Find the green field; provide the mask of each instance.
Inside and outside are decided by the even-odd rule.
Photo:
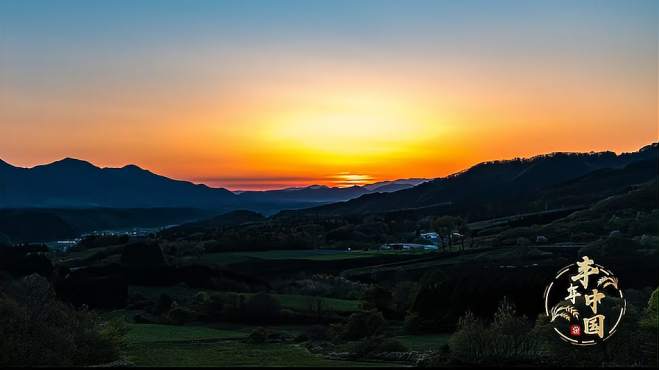
[[[226,330],[220,330],[202,327],[190,326],[176,326],[148,324],[128,324],[129,330],[127,347],[128,359],[138,366],[187,366],[196,367],[249,366],[349,367],[381,366],[387,364],[377,363],[342,361],[330,360],[308,352],[302,345],[282,343],[252,344],[245,343],[241,339],[247,337],[245,332]]]
[[[317,299],[322,300],[322,308],[327,311],[343,313],[354,312],[360,311],[362,302],[357,300],[350,300],[290,294],[272,294],[272,296],[278,299],[282,307],[288,309],[301,312],[305,312],[310,311],[310,307],[315,304]],[[129,286],[129,293],[139,293],[145,297],[155,301],[162,294],[166,294],[174,299],[182,302],[189,301],[201,290],[195,289],[182,285],[178,285],[170,287],[161,287]],[[253,295],[253,293],[239,293],[246,297]],[[223,292],[206,291],[209,293],[228,294]]]
[[[418,254],[429,253],[422,251],[407,251],[403,252],[399,251],[354,251],[318,249],[316,250],[279,250],[265,251],[243,252],[223,252],[206,254],[192,260],[190,260],[204,263],[220,265],[226,265],[248,261],[251,259],[274,260],[282,260],[299,259],[315,261],[326,261],[373,257],[385,255]]]
[[[156,342],[187,341],[213,340],[228,339],[240,339],[246,336],[245,332],[234,330],[217,329],[199,326],[182,326],[151,324],[128,324],[128,331],[127,338],[128,342],[134,344]]]
[[[374,363],[332,360],[310,353],[301,345],[272,343],[266,344],[249,344],[238,341],[223,341],[215,343],[191,342],[145,343],[131,345],[129,351],[129,360],[139,366],[158,366],[171,367],[178,366],[201,367],[251,366],[312,367],[370,367],[388,365],[380,362]]]
[[[427,270],[442,266],[481,263],[489,263],[499,261],[506,261],[514,259],[533,257],[540,257],[552,255],[549,253],[540,251],[535,248],[522,248],[514,246],[508,246],[495,249],[489,248],[482,248],[482,250],[469,250],[464,254],[455,252],[446,255],[438,254],[435,258],[396,262],[378,265],[350,269],[342,271],[342,275],[347,278],[353,278],[357,276],[378,273],[380,274],[393,273],[402,269],[406,271]]]
[[[450,334],[432,334],[428,335],[407,335],[394,337],[402,343],[408,348],[413,351],[436,351],[442,346],[448,343],[449,337],[450,339]]]
[[[311,306],[319,299],[322,301],[322,306],[324,310],[343,313],[350,312],[356,312],[361,310],[362,301],[317,297],[300,295],[284,294],[274,294],[273,296],[277,298],[281,303],[282,307],[297,311],[308,311]]]

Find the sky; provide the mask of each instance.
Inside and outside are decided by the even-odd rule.
[[[0,0],[0,159],[17,166],[30,167],[70,156],[113,168],[132,163],[166,176],[236,190],[267,189],[316,184],[343,186],[406,177],[442,177],[483,161],[528,156],[558,151],[632,151],[658,140],[657,78],[659,1],[651,0],[588,1],[424,0],[297,0],[179,0],[82,0],[74,1]]]

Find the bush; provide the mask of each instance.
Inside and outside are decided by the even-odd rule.
[[[653,291],[653,292],[648,302],[648,306],[646,310],[645,318],[641,322],[642,326],[652,329],[657,330],[659,326],[658,324],[659,318],[659,287]]]
[[[145,242],[140,241],[128,244],[124,247],[121,256],[121,264],[126,267],[133,269],[155,268],[165,264],[164,256],[160,247],[156,242],[149,241]]]
[[[281,306],[278,300],[274,297],[266,293],[258,293],[248,298],[245,302],[242,313],[242,318],[250,322],[271,322],[279,318],[281,311]]]
[[[343,277],[326,274],[316,274],[309,278],[294,281],[290,286],[286,287],[285,292],[294,294],[329,297],[344,299],[360,299],[369,285],[352,281]]]
[[[163,293],[159,297],[157,301],[152,310],[152,313],[156,315],[161,315],[167,313],[172,307],[174,303],[174,300],[168,295]]]
[[[202,316],[204,320],[211,321],[218,321],[221,317],[223,312],[224,306],[224,302],[222,294],[209,294],[205,292],[200,292],[195,295],[193,300],[193,304],[194,310]]]
[[[416,296],[418,290],[418,286],[415,282],[409,281],[401,281],[396,284],[394,288],[392,293],[392,297],[394,308],[396,312],[402,315],[411,307]]]
[[[342,336],[344,339],[351,340],[359,339],[367,337],[372,337],[381,334],[386,325],[386,321],[380,312],[376,311],[370,311],[364,312],[353,313],[348,319],[343,329]]]
[[[532,328],[526,317],[516,315],[515,308],[504,299],[494,316],[494,320],[489,326],[469,312],[459,320],[458,330],[449,340],[452,358],[457,361],[470,364],[480,364],[531,363],[536,359],[539,352],[539,345],[537,340],[531,333]]]
[[[0,295],[0,366],[83,366],[111,362],[117,360],[124,344],[125,328],[118,322],[103,323],[96,315],[84,309],[76,310],[71,306],[55,299],[54,293],[47,280],[36,275],[31,275],[14,285],[7,287]]]
[[[308,340],[326,340],[330,339],[330,334],[328,329],[326,326],[318,325],[314,325],[309,327],[305,330],[304,335]]]
[[[268,333],[266,329],[262,327],[258,327],[251,332],[248,337],[247,340],[248,343],[257,344],[261,344],[266,342],[268,338]]]
[[[184,307],[176,306],[168,312],[166,317],[169,322],[177,325],[181,325],[194,320],[196,316],[194,312]]]
[[[656,366],[657,352],[657,334],[656,330],[644,328],[639,324],[640,314],[638,309],[628,302],[626,314],[621,324],[615,334],[603,344],[585,347],[569,345],[558,339],[549,320],[545,315],[541,315],[536,322],[533,332],[533,336],[539,339],[541,344],[541,352],[547,364],[555,366],[587,366],[591,367],[616,366]]]
[[[372,286],[365,291],[362,298],[365,302],[364,304],[364,308],[369,309],[375,309],[379,310],[383,312],[388,312],[393,311],[394,305],[392,292],[379,286]]]
[[[406,333],[413,334],[417,334],[423,332],[422,321],[419,315],[415,313],[409,313],[405,318],[403,328]]]

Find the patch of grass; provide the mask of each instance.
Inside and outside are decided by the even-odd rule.
[[[128,324],[128,330],[127,339],[129,343],[133,344],[157,342],[213,340],[228,339],[237,339],[246,337],[246,333],[235,330],[222,330],[199,326],[182,326],[151,324]]]
[[[471,263],[494,263],[498,262],[503,263],[507,261],[517,261],[522,258],[527,257],[531,252],[536,257],[542,257],[543,253],[537,253],[536,249],[532,247],[527,249],[514,246],[509,246],[495,249],[491,248],[473,249],[468,250],[462,253],[458,252],[452,252],[448,254],[435,254],[433,258],[419,258],[419,260],[404,261],[371,266],[361,267],[350,269],[343,271],[342,275],[348,278],[354,278],[358,276],[367,275],[376,273],[380,274],[393,273],[401,269],[408,271],[420,271],[432,269],[442,266],[455,265],[459,265]],[[549,256],[552,254],[543,254]]]
[[[428,351],[433,350],[435,351],[445,344],[447,344],[451,334],[431,334],[429,335],[410,335],[398,336],[394,338],[398,340],[412,351]]]
[[[392,254],[396,255],[405,254],[421,254],[424,252],[378,251],[355,251],[349,252],[342,250],[317,249],[319,250],[280,250],[264,251],[242,252],[224,252],[205,254],[194,261],[205,263],[221,265],[227,265],[247,261],[251,259],[274,260],[282,260],[299,259],[315,261],[327,261],[374,257]]]
[[[236,341],[227,340],[216,342],[192,342],[188,341],[174,342],[154,342],[130,343],[128,350],[129,360],[140,366],[167,366],[212,367],[235,366],[267,366],[308,367],[349,367],[382,366],[382,363],[368,363],[330,360],[310,353],[301,345],[272,343],[254,345]]]
[[[309,311],[309,308],[315,303],[318,298],[322,299],[322,306],[324,310],[335,312],[341,312],[341,313],[361,311],[361,301],[330,298],[325,298],[301,295],[285,294],[275,294],[274,296],[281,302],[282,307],[297,311]]]
[[[197,292],[204,290],[190,288],[184,285],[177,285],[170,287],[129,286],[129,293],[138,293],[151,300],[157,300],[161,294],[166,294],[180,302],[189,302]],[[282,307],[296,311],[303,312],[307,312],[318,297],[301,295],[287,294],[271,294],[278,299]],[[361,310],[361,301],[321,297],[322,301],[322,308],[326,311],[345,313],[352,312],[356,312]],[[254,295],[251,293],[240,293],[247,297]],[[205,290],[209,293],[213,293],[213,291]],[[222,292],[214,292],[216,293],[223,294]]]

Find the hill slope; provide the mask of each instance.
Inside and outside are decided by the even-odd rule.
[[[150,172],[133,165],[117,168],[99,168],[88,162],[69,158],[49,164],[28,168],[14,167],[4,162],[0,163],[0,207],[6,208],[13,207],[103,207],[126,208],[171,207],[228,208],[237,201],[237,196],[225,189],[213,188],[184,181],[173,180]]]
[[[500,216],[512,211],[518,211],[527,206],[527,201],[537,199],[552,188],[565,183],[563,191],[568,191],[569,182],[591,174],[582,181],[591,181],[590,185],[595,189],[605,190],[617,181],[619,186],[629,183],[637,183],[649,180],[657,175],[658,145],[654,143],[636,152],[617,155],[612,152],[590,153],[554,153],[526,159],[519,159],[481,163],[457,174],[427,182],[411,188],[391,193],[368,194],[350,201],[296,211],[300,214],[339,215],[376,213],[398,210],[421,208],[443,208],[467,212],[476,218],[486,218]],[[552,208],[561,206],[564,200],[556,197],[546,196],[543,200],[548,203],[536,207]],[[590,189],[582,184],[582,196],[588,196]],[[626,173],[615,173],[627,168]],[[625,177],[633,172],[633,178]],[[556,194],[560,193],[560,189],[554,189]],[[551,205],[549,201],[557,201]]]

